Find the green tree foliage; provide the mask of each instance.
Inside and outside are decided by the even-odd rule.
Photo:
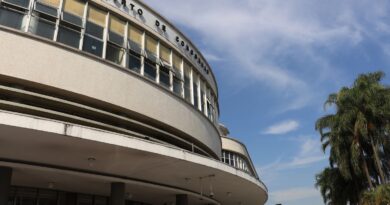
[[[380,185],[388,183],[390,178],[390,88],[384,85],[380,82],[384,75],[383,71],[360,75],[351,87],[342,87],[339,92],[330,94],[325,104],[325,107],[333,106],[335,109],[335,113],[324,116],[318,119],[316,123],[316,130],[318,130],[321,136],[321,140],[324,151],[329,150],[329,157],[330,167],[317,175],[317,187],[319,187],[323,196],[325,203],[330,204],[357,204],[364,190],[371,190]],[[336,185],[340,185],[341,189],[349,187],[349,191],[338,190]]]
[[[380,185],[375,189],[371,191],[368,191],[364,193],[363,194],[360,205],[389,205],[390,203],[390,185]]]

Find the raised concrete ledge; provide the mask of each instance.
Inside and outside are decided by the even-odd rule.
[[[47,132],[88,140],[114,145],[131,149],[138,150],[165,156],[198,164],[222,171],[244,179],[262,188],[267,193],[267,187],[259,180],[244,172],[227,165],[226,164],[211,158],[207,158],[203,156],[173,147],[144,140],[138,138],[97,129],[63,122],[54,120],[41,118],[39,117],[4,111],[0,111],[0,124],[5,125],[39,131]]]
[[[0,49],[0,55],[10,60],[0,63],[0,74],[5,77],[10,77],[39,85],[45,88],[50,88],[63,90],[96,100],[121,108],[123,110],[145,117],[145,120],[152,121],[160,126],[166,126],[172,129],[196,140],[206,146],[215,157],[220,156],[221,143],[216,126],[201,113],[182,99],[167,91],[160,86],[134,74],[128,75],[124,75],[127,70],[113,66],[109,66],[109,63],[101,63],[105,60],[98,60],[94,57],[73,49],[57,49],[66,47],[54,42],[37,37],[30,34],[4,28],[0,26],[0,43],[4,49]],[[43,60],[44,57],[53,60],[49,61]],[[118,92],[110,92],[110,90],[118,90]],[[53,61],[61,63],[52,64]],[[153,98],[153,100],[143,100]]]

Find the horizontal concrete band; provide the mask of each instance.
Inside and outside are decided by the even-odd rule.
[[[2,46],[0,53],[1,58],[6,60],[0,62],[0,75],[7,77],[11,77],[26,82],[30,82],[33,87],[50,90],[56,89],[60,92],[61,90],[91,99],[94,99],[106,105],[120,108],[125,112],[127,111],[151,121],[159,123],[163,127],[165,126],[171,129],[175,129],[195,139],[212,150],[214,156],[220,156],[221,142],[216,126],[207,119],[203,114],[196,110],[190,105],[152,82],[150,82],[122,69],[102,63],[94,58],[83,55],[76,51],[63,49],[56,45],[44,42],[44,40],[36,40],[36,38],[25,38],[26,35],[11,33],[0,29],[0,43]],[[76,98],[76,95],[68,98]]]
[[[216,200],[223,204],[235,204],[238,199],[246,204],[263,204],[267,198],[267,190],[262,183],[246,173],[233,168],[219,161],[173,148],[127,136],[67,123],[2,111],[0,115],[0,155],[11,160],[28,162],[32,164],[50,165],[57,169],[77,169],[91,172],[108,173],[112,176],[121,176],[173,187],[181,187],[194,192],[199,192],[199,180],[203,179],[205,184],[211,180],[213,184]],[[91,155],[97,158],[94,166],[89,166],[86,158]],[[22,149],[26,152],[15,151]],[[62,156],[61,158],[55,156]]]

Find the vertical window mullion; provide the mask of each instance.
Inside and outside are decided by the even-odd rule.
[[[108,12],[106,13],[105,26],[103,32],[103,43],[102,58],[105,59],[106,57],[106,53],[108,37],[109,28],[108,30],[109,24],[110,12]]]
[[[190,75],[189,73],[190,77],[189,75],[190,79],[190,99],[191,97],[190,101],[193,106],[194,104],[194,99],[193,84],[193,69],[190,65]]]
[[[160,82],[160,63],[156,62],[155,65],[156,63],[156,77],[155,81],[157,82],[158,85]],[[158,62],[160,58],[160,41],[157,41],[157,42],[156,58]]]
[[[122,66],[126,67],[126,64],[127,66],[129,62],[128,53],[128,48],[127,50],[128,43],[128,39],[129,35],[128,32],[129,24],[126,20],[124,35],[124,45],[125,51],[123,60],[122,65]]]
[[[27,9],[29,9],[27,13],[27,16],[25,18],[25,25],[24,32],[28,32],[30,26],[30,22],[32,17],[32,14],[35,0],[34,2],[34,0],[30,0],[29,4],[29,8]]]
[[[170,81],[169,79],[170,83],[170,88],[169,88],[173,93],[173,85],[174,87],[173,83],[174,85],[173,79],[174,75],[173,77],[173,72],[170,72],[169,75]],[[173,51],[171,48],[170,53],[170,61],[171,67],[173,70]]]
[[[83,46],[85,32],[86,28],[87,18],[88,12],[89,2],[87,1],[84,8],[84,12],[82,20],[82,26],[80,36],[81,34],[79,45],[79,50],[82,50]]]
[[[181,78],[181,79],[185,79],[185,75],[184,77],[185,74],[184,71],[185,73],[184,68],[184,61],[182,57],[181,59],[180,68],[181,74],[180,72]],[[181,84],[182,90],[181,95],[183,99],[185,96],[185,87],[184,87],[185,85],[184,84],[186,83],[182,82]]]
[[[58,9],[56,24],[54,34],[53,40],[56,41],[57,41],[57,38],[59,30],[59,25],[61,16],[61,12],[63,8],[63,6],[64,0],[60,0],[60,3]]]
[[[144,30],[142,36],[141,49],[141,51],[144,55],[145,51],[145,42],[146,34]],[[141,55],[141,69],[140,73],[143,77],[144,76],[145,60],[145,56],[143,55]]]

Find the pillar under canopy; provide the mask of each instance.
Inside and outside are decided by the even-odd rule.
[[[125,184],[123,183],[111,183],[111,190],[110,201],[110,205],[125,205]]]
[[[11,184],[12,172],[12,168],[4,167],[0,167],[0,204],[7,204],[8,202],[9,195]]]

